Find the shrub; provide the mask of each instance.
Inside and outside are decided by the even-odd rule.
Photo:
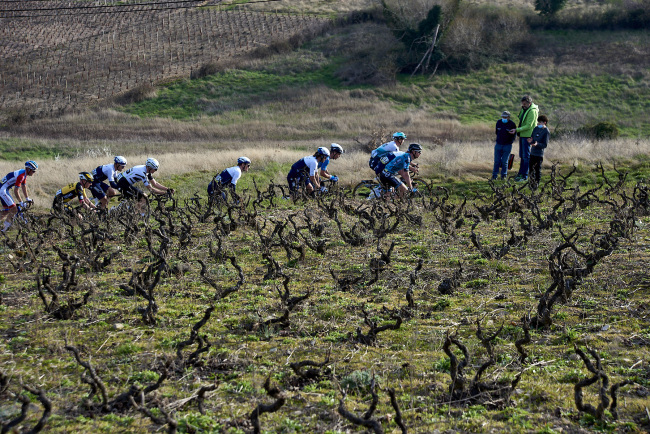
[[[364,391],[369,390],[372,381],[373,375],[369,371],[365,370],[357,370],[346,376],[341,380],[341,387],[349,392],[360,392]]]
[[[118,97],[117,102],[124,105],[141,102],[155,97],[157,93],[156,88],[151,84],[147,83],[136,87],[132,89]]]
[[[566,0],[535,0],[535,10],[539,12],[540,15],[545,16],[553,16],[562,9],[563,9],[566,3]]]
[[[578,129],[578,133],[590,138],[598,140],[605,140],[616,139],[619,135],[619,130],[618,126],[614,122],[600,122],[599,123],[586,125]]]
[[[203,78],[207,76],[214,75],[223,70],[221,66],[215,63],[208,63],[203,65],[197,70],[192,71],[190,78],[194,79],[198,79]]]

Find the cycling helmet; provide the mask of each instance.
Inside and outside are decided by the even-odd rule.
[[[119,165],[126,166],[127,164],[127,159],[122,156],[116,156],[114,159],[114,163]]]
[[[332,151],[335,151],[341,154],[345,153],[344,152],[343,148],[340,145],[336,143],[332,143],[330,147],[331,152]]]
[[[35,161],[31,160],[30,160],[25,163],[25,168],[28,169],[32,169],[30,170],[35,171],[38,169],[38,165]]]
[[[251,160],[248,158],[243,156],[238,158],[237,163],[238,165],[242,164],[246,164],[250,165],[251,164]]]
[[[156,170],[158,170],[159,166],[159,162],[155,159],[153,158],[149,158],[146,162],[146,167]]]
[[[80,172],[79,175],[79,179],[82,181],[87,181],[92,183],[94,180],[93,176],[91,173],[87,172]]]
[[[393,134],[393,139],[402,139],[404,140],[408,137],[402,132],[395,132],[397,133]]]
[[[330,152],[327,148],[323,147],[319,147],[316,153],[318,155],[324,155],[328,157],[330,156]]]
[[[423,149],[421,145],[417,143],[413,143],[409,145],[408,152],[415,151],[417,151],[422,152],[422,148]]]

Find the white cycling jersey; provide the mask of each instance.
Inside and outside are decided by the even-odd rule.
[[[395,141],[392,141],[387,143],[383,144],[379,147],[371,152],[371,157],[380,157],[386,154],[391,152],[395,152],[399,151],[399,147],[396,143]]]
[[[99,166],[92,171],[93,179],[94,177],[94,182],[102,182],[108,179],[109,183],[116,182],[116,173],[118,173],[115,168],[113,163]]]
[[[145,165],[139,165],[133,167],[118,175],[117,182],[120,182],[121,179],[124,179],[131,185],[141,181],[143,182],[144,186],[148,186],[150,181],[154,179],[151,174],[147,173],[147,169]]]

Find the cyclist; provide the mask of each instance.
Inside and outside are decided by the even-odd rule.
[[[327,169],[330,161],[330,159],[335,160],[339,158],[345,151],[343,149],[340,145],[336,143],[332,143],[330,146],[330,156],[322,163],[318,163],[319,172],[319,176],[321,179],[330,180],[333,182],[338,182],[338,177],[330,174]],[[326,188],[322,185],[321,189],[322,191]]]
[[[396,132],[393,136],[393,141],[384,144],[377,148],[371,152],[371,156],[369,161],[369,165],[371,169],[376,170],[376,167],[380,159],[385,155],[399,151],[399,147],[404,141],[408,137],[402,132]],[[380,171],[375,173],[380,173]]]
[[[10,189],[14,186],[14,194],[20,207],[34,202],[28,197],[26,186],[26,177],[31,176],[37,171],[38,167],[37,163],[31,159],[25,163],[25,168],[11,172],[4,176],[0,182],[0,202],[3,208],[0,213],[0,221],[4,221],[4,226],[1,232],[5,232],[11,225],[15,216],[18,212],[18,208],[10,193]],[[19,190],[20,186],[24,197],[24,202]]]
[[[116,179],[117,187],[123,197],[136,199],[138,209],[141,213],[146,201],[146,194],[138,188],[132,185],[136,183],[142,181],[145,187],[153,194],[161,195],[170,193],[174,194],[174,189],[166,187],[155,180],[152,175],[159,169],[159,162],[153,158],[149,158],[144,165],[137,165],[119,174]]]
[[[83,217],[78,213],[78,209],[82,208],[90,210],[97,210],[96,206],[89,199],[86,193],[86,189],[89,189],[93,185],[94,179],[92,174],[88,172],[81,172],[78,174],[79,178],[79,182],[71,183],[57,191],[52,206],[54,210],[59,212],[66,211],[72,215],[74,215],[80,219]],[[79,208],[73,208],[70,204],[76,197],[79,202]]]
[[[392,188],[396,188],[400,197],[404,197],[407,191],[413,191],[412,181],[409,174],[409,170],[412,160],[417,159],[421,154],[423,148],[420,144],[416,143],[409,144],[408,152],[396,152],[393,160],[389,162],[379,176],[380,181],[387,189]],[[400,175],[403,180],[399,180],[395,175]]]
[[[99,201],[101,209],[106,209],[109,198],[117,195],[116,173],[123,171],[128,161],[123,156],[116,156],[114,159],[114,163],[99,166],[92,171],[92,175],[94,180],[90,189],[93,197]],[[109,185],[102,181],[108,180]]]
[[[237,161],[237,165],[223,170],[220,174],[215,176],[208,186],[208,195],[211,196],[225,188],[231,188],[233,193],[235,193],[236,185],[243,172],[246,172],[250,169],[251,161],[248,157],[239,157]],[[222,196],[225,200],[225,194],[223,191]]]
[[[293,193],[297,192],[301,185],[304,183],[308,193],[312,193],[321,187],[318,171],[317,172],[318,165],[324,163],[330,156],[330,151],[324,147],[319,147],[315,153],[311,156],[306,156],[293,164],[287,178],[290,190]]]

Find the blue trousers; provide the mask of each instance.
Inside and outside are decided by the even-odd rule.
[[[499,173],[499,169],[501,169],[501,178],[504,179],[506,178],[508,169],[508,159],[512,149],[512,145],[504,145],[496,144],[494,150],[494,164],[493,168],[492,179],[496,179]]]
[[[530,150],[530,145],[527,140],[529,138],[520,137],[519,150],[519,157],[521,158],[521,162],[518,174],[517,176],[527,179],[529,170]]]

